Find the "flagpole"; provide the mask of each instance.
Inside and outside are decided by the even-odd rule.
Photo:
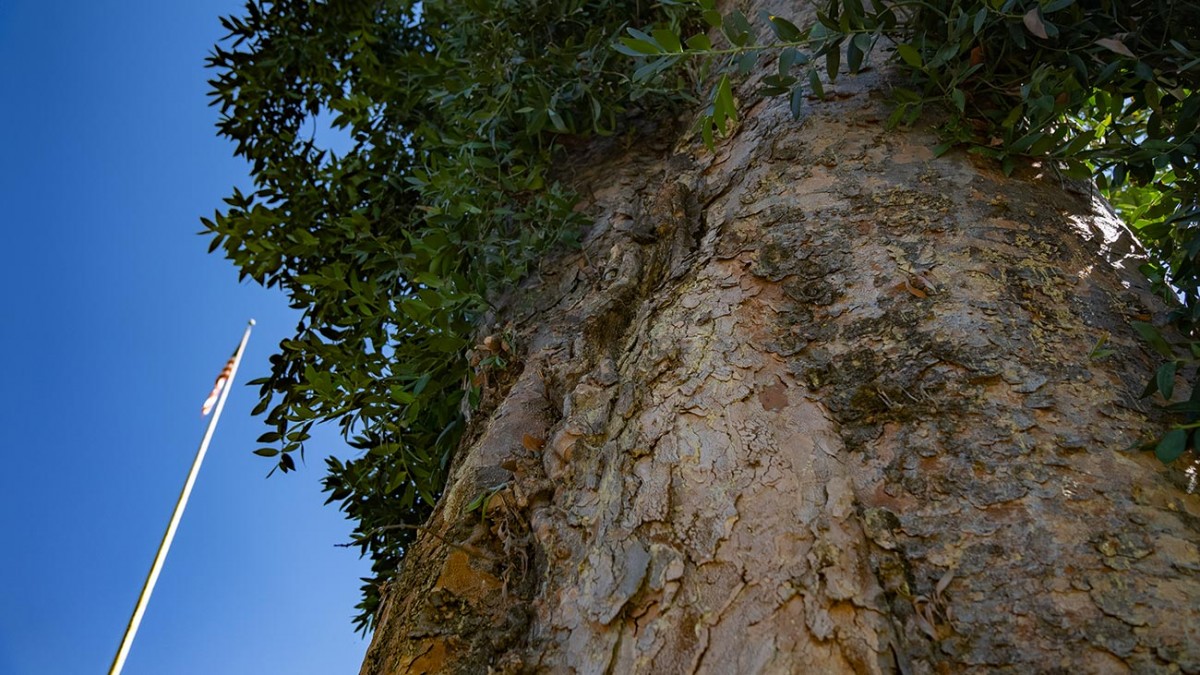
[[[211,419],[199,447],[187,479],[178,499],[170,521],[125,632],[122,642],[110,668],[109,675],[119,675],[122,671],[127,657],[162,568],[193,487],[233,382],[244,350],[255,322],[251,319],[235,352],[228,378],[221,392]]]

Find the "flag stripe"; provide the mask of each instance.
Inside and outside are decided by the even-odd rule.
[[[202,416],[206,416],[210,413],[217,402],[221,392],[224,388],[233,370],[237,356],[235,353],[226,364],[217,378],[212,390],[202,405]]]

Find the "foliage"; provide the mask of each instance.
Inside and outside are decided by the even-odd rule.
[[[760,81],[763,94],[787,96],[794,115],[843,71],[858,72],[880,51],[906,74],[890,124],[911,124],[930,103],[949,110],[942,152],[959,143],[1010,168],[1018,158],[1047,158],[1067,176],[1095,176],[1153,254],[1148,272],[1185,301],[1175,317],[1190,336],[1200,315],[1200,210],[1197,206],[1197,123],[1200,40],[1188,29],[1200,20],[1196,6],[1167,0],[935,0],[894,3],[829,0],[812,27],[801,28],[782,16],[760,17],[773,41],[760,44],[757,29],[742,12],[717,13],[712,0],[662,0],[657,6],[635,0],[468,0],[453,3],[406,0],[249,0],[244,16],[221,19],[230,34],[211,54],[213,104],[221,109],[219,131],[251,165],[253,190],[233,190],[224,209],[203,220],[213,250],[221,249],[246,279],[282,289],[302,315],[294,336],[281,342],[255,410],[270,425],[256,453],[273,459],[281,472],[294,470],[314,424],[334,421],[361,456],[329,459],[325,490],[355,524],[353,543],[374,561],[355,623],[369,629],[379,600],[377,585],[390,577],[442,489],[452,452],[464,428],[464,412],[478,395],[467,353],[488,299],[529,272],[550,248],[571,245],[583,219],[572,210],[576,199],[550,170],[571,138],[620,133],[630,113],[670,98],[686,100],[693,82],[713,83],[697,132],[710,148],[738,121],[734,82],[768,57],[776,67]],[[1195,343],[1185,356],[1148,323],[1138,328],[1168,360],[1146,391],[1172,396],[1176,379],[1200,353]],[[352,140],[342,155],[320,148],[314,132],[326,120]],[[1182,424],[1159,443],[1159,456],[1168,459],[1189,447],[1192,426]],[[1200,402],[1175,405],[1196,420]]]
[[[1046,162],[1064,177],[1093,179],[1145,246],[1152,261],[1142,268],[1168,303],[1178,305],[1169,318],[1189,340],[1184,345],[1169,344],[1156,326],[1142,322],[1133,326],[1165,361],[1151,377],[1143,396],[1159,393],[1169,402],[1175,393],[1176,376],[1189,376],[1190,399],[1167,407],[1187,417],[1154,446],[1160,459],[1169,462],[1197,443],[1192,431],[1200,426],[1200,383],[1195,366],[1200,362],[1200,183],[1200,35],[1200,4],[1165,0],[947,0],[907,3],[853,0],[829,0],[812,27],[802,31],[785,18],[762,14],[774,40],[759,44],[745,16],[736,10],[721,16],[711,0],[687,2],[727,44],[714,46],[706,35],[685,36],[662,29],[630,30],[617,49],[652,63],[668,64],[692,56],[716,64],[719,73],[699,128],[708,146],[737,119],[729,73],[748,73],[765,54],[775,55],[778,72],[761,79],[761,95],[789,95],[793,115],[800,116],[805,96],[825,97],[821,74],[833,82],[844,64],[851,74],[861,70],[876,46],[887,45],[887,58],[904,76],[894,91],[895,106],[888,125],[912,124],[931,103],[949,113],[938,155],[957,145],[999,161],[1007,174],[1021,158]]]
[[[647,90],[628,87],[630,63],[608,47],[626,21],[669,20],[669,14],[650,14],[635,0],[413,2],[409,0],[251,0],[243,16],[221,19],[229,34],[209,57],[213,103],[222,112],[218,130],[251,165],[254,191],[233,190],[224,210],[203,221],[213,251],[220,247],[245,278],[284,290],[302,315],[294,337],[281,342],[269,376],[252,382],[262,388],[255,414],[265,414],[269,428],[255,453],[275,459],[281,472],[293,471],[314,423],[336,422],[361,457],[329,460],[323,488],[356,525],[352,541],[374,561],[356,624],[369,629],[378,600],[377,584],[392,576],[417,526],[428,516],[442,488],[472,390],[466,350],[489,293],[517,281],[552,246],[570,245],[583,220],[572,209],[576,200],[548,171],[564,136],[614,133],[627,107]],[[317,146],[313,133],[325,119],[352,140],[352,149],[340,156]]]

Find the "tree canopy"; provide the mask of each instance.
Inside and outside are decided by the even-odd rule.
[[[488,373],[518,367],[501,328],[478,325],[493,299],[528,273],[555,247],[570,247],[587,222],[557,165],[584,138],[635,133],[634,121],[694,105],[697,141],[712,146],[736,128],[738,95],[786,95],[797,117],[841,74],[891,64],[898,72],[892,126],[916,123],[924,110],[935,109],[945,141],[938,153],[958,147],[995,159],[1005,170],[1034,159],[1070,178],[1093,178],[1128,220],[1151,255],[1146,271],[1179,307],[1172,316],[1189,340],[1200,315],[1200,175],[1197,165],[1200,59],[1200,6],[1167,0],[945,0],[905,3],[828,0],[812,26],[799,27],[787,17],[762,16],[757,28],[740,12],[719,13],[712,0],[599,0],[420,2],[405,0],[250,0],[243,15],[221,19],[229,34],[210,54],[212,102],[220,111],[219,131],[251,165],[253,190],[235,191],[203,227],[244,278],[282,289],[302,315],[293,337],[281,342],[255,409],[269,425],[256,452],[293,471],[314,423],[336,422],[359,456],[328,459],[324,489],[354,523],[353,543],[374,561],[356,623],[368,629],[378,606],[378,584],[390,577],[442,490],[453,451]],[[1136,326],[1165,360],[1145,392],[1172,399],[1176,373],[1191,373],[1200,343],[1172,344],[1154,324]],[[1195,396],[1173,407],[1186,418],[1157,444],[1164,462],[1189,449],[1200,403]],[[318,146],[314,129],[327,122],[349,136],[353,147],[340,155]],[[751,94],[738,80],[763,59],[773,59],[776,70]]]

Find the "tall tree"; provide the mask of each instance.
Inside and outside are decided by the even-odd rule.
[[[1138,271],[1146,256],[1089,183],[1063,178],[1052,165],[1008,158],[1007,165],[945,148],[927,123],[891,129],[890,73],[880,68],[834,83],[842,43],[828,40],[820,75],[790,101],[759,98],[757,87],[787,88],[777,60],[745,61],[745,80],[720,79],[701,133],[668,94],[631,88],[612,72],[612,25],[660,20],[660,32],[630,32],[623,51],[681,53],[686,15],[645,15],[618,3],[545,3],[518,25],[519,3],[475,3],[390,14],[368,2],[267,7],[300,19],[292,26],[265,19],[251,31],[264,75],[320,83],[347,120],[360,144],[347,159],[314,157],[260,179],[259,206],[244,198],[211,222],[221,244],[261,281],[285,284],[309,313],[264,385],[264,410],[279,395],[266,454],[289,460],[313,420],[340,419],[367,454],[347,464],[333,459],[330,485],[386,579],[375,635],[362,672],[734,672],[1199,671],[1197,505],[1185,474],[1131,449],[1161,431],[1138,394],[1155,365],[1132,326],[1167,312]],[[245,81],[225,81],[233,120],[262,124],[254,109],[292,106],[284,127],[247,132],[247,139],[282,138],[314,109],[311,102],[253,98]],[[1010,1],[992,12],[1024,31],[1047,34],[1052,2],[1022,12]],[[290,41],[305,33],[345,60],[306,61]],[[551,249],[578,219],[590,221],[577,250]],[[633,79],[646,80],[679,60],[647,61]],[[745,20],[716,18],[736,48]],[[321,208],[277,209],[296,190]],[[232,72],[249,72],[233,51],[214,57]],[[453,76],[431,64],[452,54],[465,66]],[[1154,382],[1170,398],[1175,366]],[[395,77],[421,83],[397,100]],[[521,286],[506,291],[498,281],[528,272]],[[271,243],[302,248],[263,256]],[[505,34],[509,42],[487,41],[478,30]],[[796,24],[814,18],[788,6]]]
[[[933,159],[937,138],[928,132],[886,130],[880,77],[866,75],[840,84],[834,97],[794,123],[784,101],[755,104],[715,155],[669,136],[589,157],[577,178],[596,224],[583,251],[554,262],[497,314],[510,324],[525,368],[466,446],[434,518],[391,587],[363,672],[715,672],[1113,672],[1199,669],[1196,504],[1152,457],[1125,451],[1155,432],[1135,398],[1149,366],[1129,325],[1130,317],[1162,310],[1135,270],[1141,260],[1126,230],[1090,193],[1065,191],[1059,179],[1029,166],[1008,179],[993,166],[957,153]],[[1117,353],[1100,361],[1088,355],[1106,332]],[[491,495],[483,509],[467,508],[481,494]]]

